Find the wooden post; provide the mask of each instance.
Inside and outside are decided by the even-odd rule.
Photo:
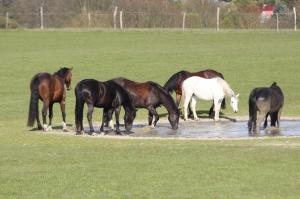
[[[220,11],[220,7],[217,7],[217,31],[219,31],[219,19]]]
[[[41,5],[40,10],[40,29],[42,29],[43,31],[44,27],[44,19],[43,12],[43,8]]]
[[[297,8],[293,7],[294,17],[294,30],[297,31],[297,14],[296,16],[297,12],[296,14],[296,9]]]
[[[9,14],[10,13],[6,12],[6,26],[5,24],[6,29],[8,29],[9,21]]]
[[[88,28],[90,28],[91,24],[91,14],[92,13],[88,12]]]
[[[182,29],[184,32],[185,28],[185,22],[186,16],[186,12],[183,12],[182,26]]]
[[[123,27],[123,11],[120,11],[120,28],[122,31]]]
[[[276,14],[276,30],[279,31],[279,22],[278,11]]]
[[[113,16],[114,28],[115,30],[117,27],[116,23],[116,19],[117,11],[118,7],[116,6],[114,10]]]

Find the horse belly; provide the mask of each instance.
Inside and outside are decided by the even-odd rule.
[[[206,101],[214,99],[214,94],[210,88],[209,87],[205,87],[203,86],[199,88],[202,88],[200,89],[195,90],[194,95],[196,95],[196,97],[203,100],[208,100]]]

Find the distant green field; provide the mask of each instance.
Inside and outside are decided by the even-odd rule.
[[[73,88],[80,79],[93,78],[104,81],[115,77],[122,76],[138,81],[155,81],[163,85],[171,75],[180,70],[197,71],[210,68],[222,72],[235,92],[240,93],[240,103],[238,116],[245,116],[248,112],[247,102],[250,91],[255,87],[269,86],[274,80],[282,87],[285,97],[283,116],[300,116],[300,87],[299,82],[300,66],[300,32],[244,32],[228,31],[224,32],[204,31],[129,31],[125,32],[99,31],[0,31],[0,80],[1,84],[0,95],[0,198],[186,198],[299,198],[300,176],[299,170],[300,154],[300,138],[233,141],[155,141],[95,139],[41,134],[29,131],[26,125],[29,97],[29,82],[33,75],[43,71],[54,72],[61,66],[73,66]],[[67,122],[74,125],[74,90],[67,93]],[[58,104],[54,108],[54,124],[62,122]],[[209,110],[210,103],[200,102],[198,108],[202,110]],[[146,111],[139,111],[137,120],[145,120]],[[101,121],[100,111],[95,111],[94,121]],[[229,107],[223,113],[230,116],[235,116]],[[165,109],[160,108],[159,113],[166,113]]]

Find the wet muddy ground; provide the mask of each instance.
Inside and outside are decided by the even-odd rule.
[[[185,122],[180,122],[178,130],[171,130],[169,123],[158,123],[156,127],[152,128],[144,124],[138,124],[134,125],[131,133],[127,135],[125,132],[121,132],[125,135],[132,137],[171,138],[243,138],[252,137],[248,133],[247,122],[245,121],[231,122],[233,121],[221,121],[216,123],[212,121],[189,121]],[[300,121],[287,121],[283,120],[285,121],[281,121],[281,128],[268,127],[265,129],[261,129],[259,137],[272,136],[300,136]],[[108,129],[104,132],[106,136],[114,136],[116,135],[114,131]],[[95,132],[99,131],[99,127],[95,126]],[[88,128],[86,126],[85,130],[88,132]],[[95,135],[100,137],[100,134]],[[125,128],[122,126],[121,130]]]

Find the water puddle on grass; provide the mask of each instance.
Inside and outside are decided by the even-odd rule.
[[[158,137],[167,138],[171,137],[194,138],[243,138],[250,137],[248,133],[247,122],[241,122],[221,121],[216,123],[212,121],[212,122],[193,122],[180,122],[178,130],[172,130],[169,124],[157,124],[156,128],[151,128],[145,125],[134,125],[132,132],[134,132],[128,136],[137,137]],[[268,136],[300,136],[300,121],[280,121],[281,128],[268,127],[265,129],[261,129],[259,137]]]

